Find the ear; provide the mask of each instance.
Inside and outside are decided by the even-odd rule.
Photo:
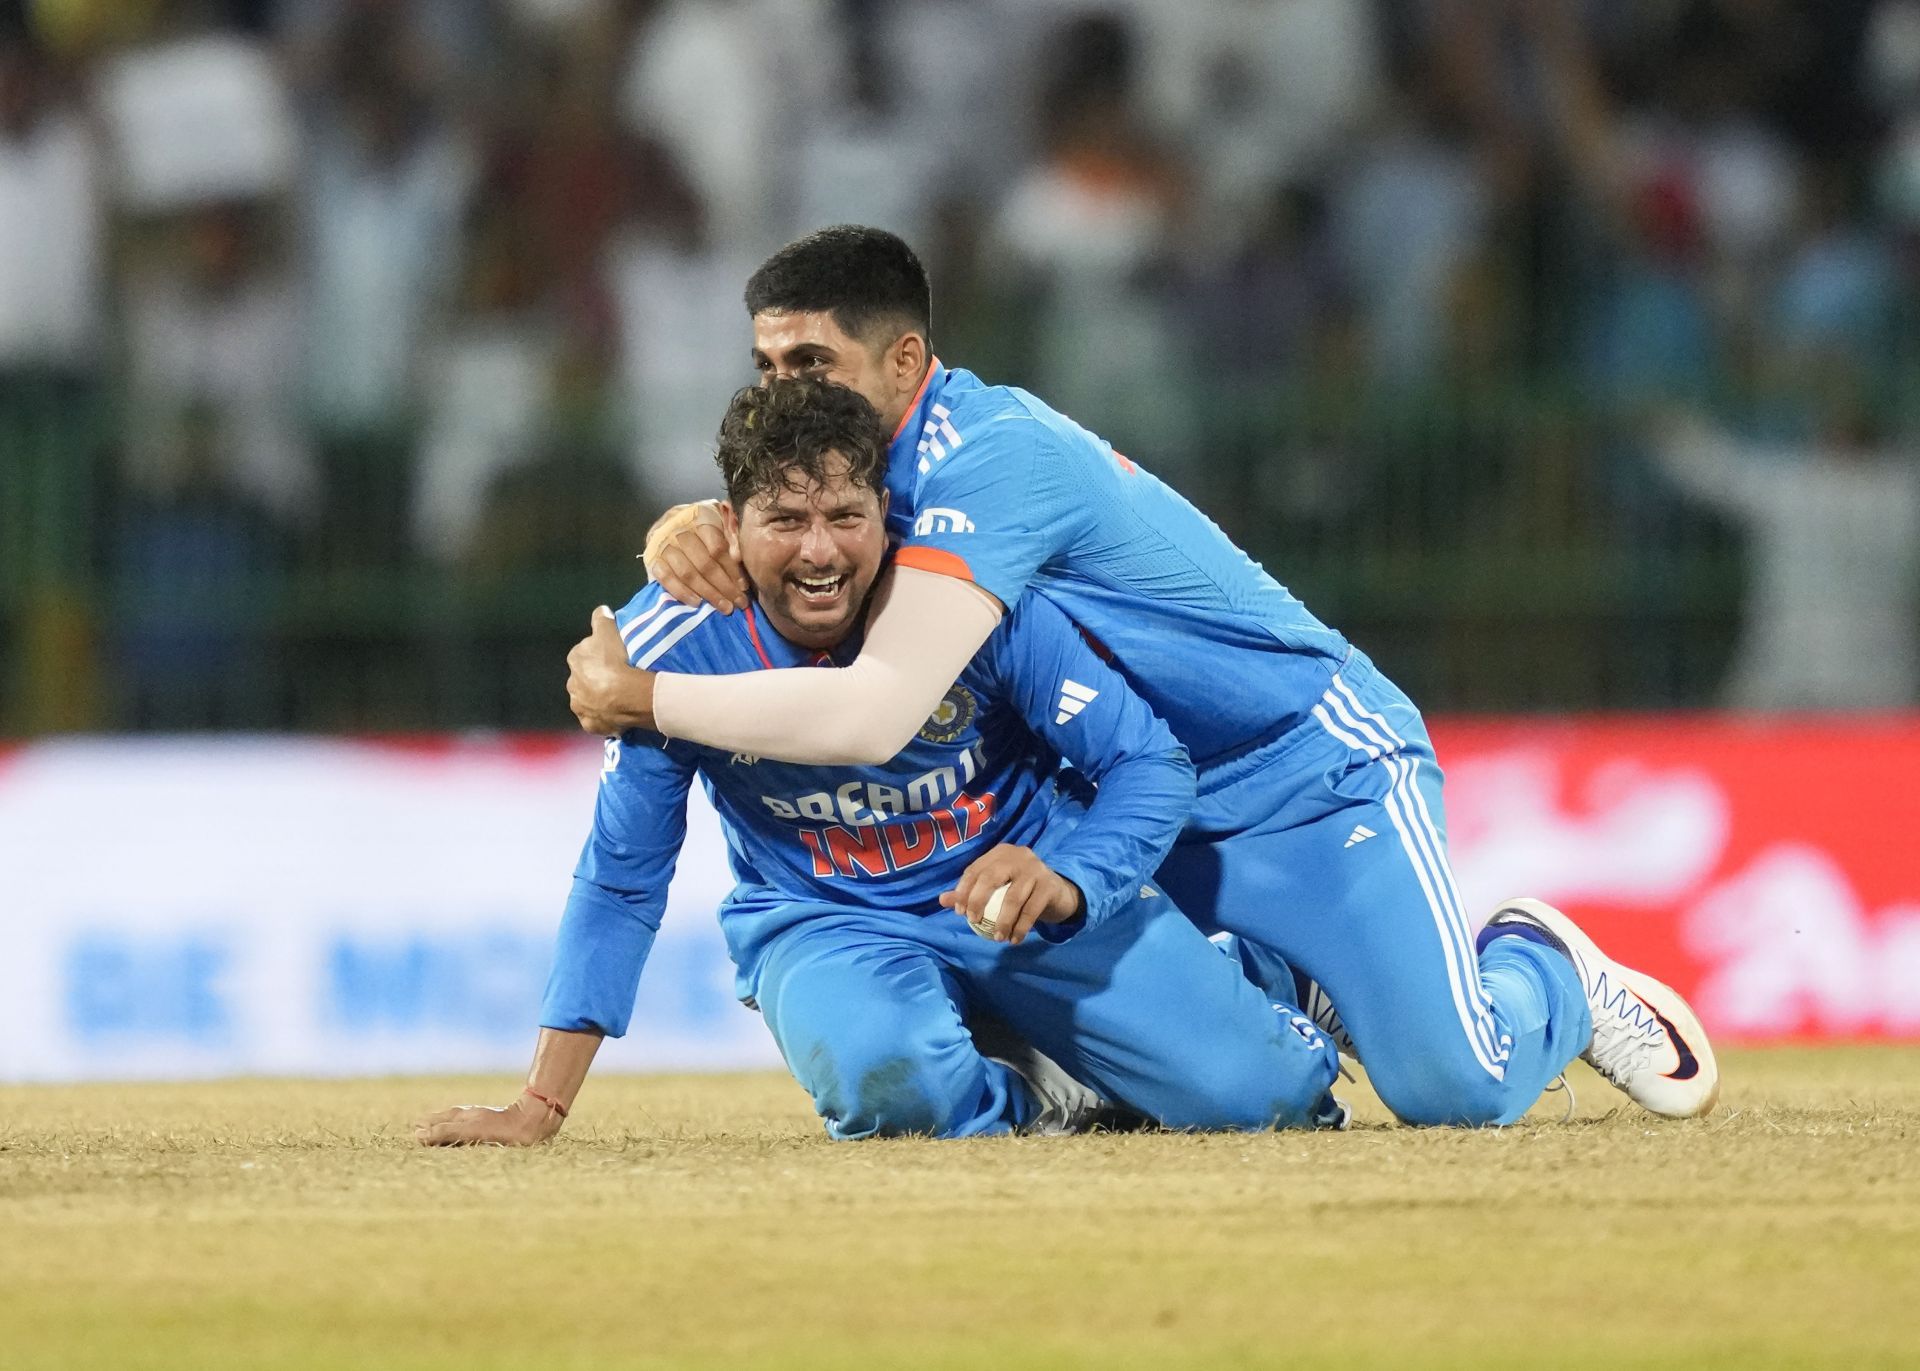
[[[738,547],[739,519],[731,500],[722,499],[719,503],[721,512],[722,525],[730,543]]]
[[[890,361],[896,388],[910,393],[916,389],[927,366],[929,353],[926,339],[916,332],[909,332],[896,341]]]
[[[880,492],[879,507],[882,525],[884,525],[890,508],[890,491],[883,487]]]

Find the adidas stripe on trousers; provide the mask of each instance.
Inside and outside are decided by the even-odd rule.
[[[1378,1093],[1400,1119],[1415,1124],[1488,1124],[1517,1120],[1586,1045],[1592,1027],[1579,978],[1564,955],[1520,938],[1498,938],[1477,955],[1474,936],[1493,911],[1464,909],[1448,863],[1441,773],[1420,714],[1409,699],[1356,650],[1330,680],[1310,719],[1223,776],[1202,773],[1194,817],[1159,874],[1163,887],[1207,934],[1227,931],[1268,950],[1327,990]],[[1277,1001],[1295,999],[1290,983],[1266,987]]]

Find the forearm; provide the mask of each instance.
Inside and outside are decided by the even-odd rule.
[[[587,1031],[579,1032],[541,1027],[533,1062],[527,1078],[527,1088],[548,1100],[557,1101],[563,1110],[570,1111],[599,1047],[604,1039],[602,1033]]]
[[[1097,923],[1136,896],[1140,884],[1151,880],[1175,841],[1191,808],[1195,793],[1194,775],[1182,749],[1165,755],[1141,755],[1111,769],[1101,780],[1093,801],[1076,827],[1058,823],[1042,834],[1034,849],[1052,869],[1079,887],[1085,899],[1088,921]]]
[[[670,737],[684,738],[711,747],[794,763],[876,765],[888,761],[911,740],[1000,620],[998,603],[968,583],[932,573],[900,569],[875,609],[859,659],[849,667],[765,671],[725,676],[658,675],[651,700],[655,729]]]
[[[552,968],[543,999],[540,1020],[542,1029],[618,1037],[626,1032],[639,979],[656,933],[664,891],[652,899],[628,898],[576,876],[561,923]]]

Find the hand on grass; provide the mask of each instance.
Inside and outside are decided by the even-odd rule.
[[[416,1141],[425,1146],[495,1145],[500,1146],[533,1146],[547,1141],[561,1130],[562,1116],[530,1095],[522,1094],[506,1107],[463,1105],[442,1110],[418,1120],[413,1127]]]

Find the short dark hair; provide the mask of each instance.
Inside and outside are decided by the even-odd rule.
[[[879,494],[884,488],[888,441],[877,412],[865,398],[849,388],[809,378],[775,378],[763,385],[744,387],[733,396],[719,429],[716,458],[729,499],[736,510],[777,489],[802,489],[807,482],[824,482],[829,476],[827,456],[837,452],[848,464],[848,479]]]
[[[931,343],[931,292],[927,272],[910,246],[897,235],[878,228],[840,224],[818,230],[787,245],[767,259],[749,278],[744,297],[750,316],[769,309],[781,312],[828,312],[843,332],[871,343],[883,328],[894,330],[884,343],[906,331],[917,331]]]

